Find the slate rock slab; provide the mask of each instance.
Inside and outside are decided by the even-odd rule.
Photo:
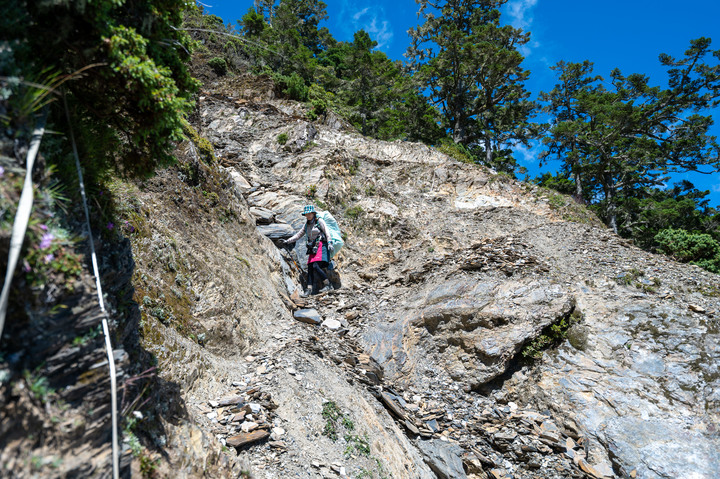
[[[313,325],[319,325],[322,323],[322,319],[318,312],[314,309],[301,309],[294,312],[294,318],[301,322]]]
[[[291,237],[295,232],[292,226],[287,224],[273,223],[275,224],[264,225],[260,225],[256,227],[259,232],[272,240],[282,239]]]
[[[234,436],[228,437],[226,443],[230,446],[238,448],[252,444],[269,438],[270,434],[267,430],[259,429],[251,432],[243,433]]]
[[[254,216],[257,224],[260,225],[267,225],[275,223],[275,216],[274,212],[266,208],[252,206],[249,208],[250,214]]]
[[[435,473],[439,479],[462,479],[467,477],[463,467],[462,457],[463,449],[457,445],[444,442],[440,440],[418,440],[417,445],[426,463]]]

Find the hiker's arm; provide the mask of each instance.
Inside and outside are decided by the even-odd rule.
[[[292,237],[285,240],[285,243],[293,243],[295,242],[302,237],[305,233],[305,227],[303,226],[299,231],[292,236]]]

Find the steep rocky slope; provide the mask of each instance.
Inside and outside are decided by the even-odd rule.
[[[102,250],[116,328],[130,399],[124,401],[124,475],[167,477],[367,477],[426,478],[715,477],[720,467],[718,424],[720,411],[719,276],[641,251],[604,228],[588,211],[561,196],[455,160],[422,145],[368,140],[351,131],[332,115],[310,124],[301,105],[274,99],[272,84],[262,79],[238,77],[201,94],[193,126],[214,145],[220,166],[202,160],[207,149],[187,141],[178,147],[179,164],[141,183],[117,182],[112,189],[126,250]],[[302,250],[281,250],[277,241],[302,225],[301,208],[308,201],[333,213],[348,237],[337,262],[344,287],[315,297],[299,298]],[[93,463],[83,474],[102,478],[108,472],[102,433],[84,450],[79,447],[94,432],[107,430],[107,409],[94,413],[99,425],[73,432],[75,449],[61,446],[60,426],[49,420],[40,427],[58,442],[25,442],[3,452],[4,464],[12,459],[17,477],[65,477],[80,474],[79,462]],[[542,354],[537,352],[554,327],[571,325],[565,337]],[[53,464],[31,464],[30,457],[53,453],[62,460]],[[531,362],[522,351],[540,357]]]
[[[309,195],[336,215],[350,235],[340,263],[345,285],[352,289],[352,299],[317,308],[324,316],[342,320],[344,312],[358,311],[359,317],[347,325],[347,335],[384,368],[384,385],[406,400],[419,393],[452,394],[440,400],[441,409],[460,425],[478,411],[459,408],[458,403],[488,396],[502,403],[510,401],[551,415],[566,433],[582,435],[594,473],[648,477],[713,476],[720,468],[716,430],[718,417],[718,276],[641,251],[608,232],[581,208],[553,195],[453,160],[417,144],[373,142],[330,125],[309,125],[295,105],[277,101],[255,101],[236,96],[208,95],[201,103],[203,133],[215,144],[219,155],[254,187],[244,195],[250,206],[271,209],[278,222],[300,227],[299,209]],[[570,317],[582,319],[571,327],[570,338],[531,367],[518,362],[519,351],[548,326]],[[466,449],[489,438],[470,435],[460,441]],[[282,133],[289,138],[283,146],[277,139]]]

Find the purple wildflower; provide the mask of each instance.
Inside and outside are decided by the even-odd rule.
[[[110,230],[112,230],[114,227],[115,226],[114,223],[110,222],[107,225],[107,229]]]
[[[54,255],[53,254],[49,254],[44,257],[44,261],[46,264],[49,263],[55,259]]]
[[[52,242],[55,237],[52,233],[45,233],[42,237],[39,246],[40,249],[45,249],[51,246]]]
[[[48,229],[47,225],[43,224],[42,224],[38,227],[44,231],[47,231]]]
[[[0,166],[0,178],[4,176],[5,169],[3,168],[5,167]]]
[[[23,259],[23,264],[22,268],[23,272],[28,273],[32,271],[32,269],[30,265],[26,259]]]

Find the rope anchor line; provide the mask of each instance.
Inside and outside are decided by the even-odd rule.
[[[102,313],[102,325],[108,362],[111,384],[112,438],[113,479],[119,479],[119,454],[118,431],[117,394],[117,383],[116,370],[108,322],[109,316],[105,308],[96,252],[91,228],[89,210],[87,204],[87,197],[78,152],[65,93],[63,91],[63,103],[66,114],[79,182],[80,190],[85,217],[85,221],[91,252],[91,258],[99,305]]]

